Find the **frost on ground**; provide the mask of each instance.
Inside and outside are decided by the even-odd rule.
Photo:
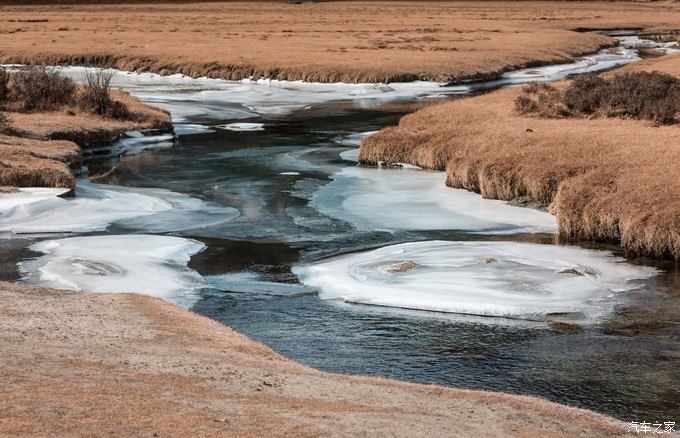
[[[294,271],[305,286],[320,288],[320,298],[339,300],[353,303],[430,311],[501,317],[542,320],[554,318],[566,318],[587,322],[592,321],[609,313],[618,298],[617,294],[638,287],[634,281],[648,278],[657,274],[654,268],[631,265],[605,251],[590,250],[573,247],[512,242],[481,242],[426,241],[394,245],[366,252],[342,256],[305,266],[294,267]]]
[[[24,281],[58,289],[98,292],[134,292],[163,298],[187,308],[195,301],[195,292],[206,285],[201,276],[195,271],[187,267],[190,256],[204,250],[204,244],[190,239],[168,236],[142,235],[108,235],[69,238],[43,241],[30,246],[31,250],[45,254],[35,259],[21,262],[19,266]]]
[[[237,217],[240,212],[230,207],[224,207],[196,198],[161,189],[134,188],[95,184],[83,180],[78,182],[77,189],[78,196],[74,198],[63,198],[58,196],[69,190],[54,188],[23,188],[18,192],[0,196],[0,232],[9,232],[17,234],[38,233],[65,233],[103,231],[114,223],[125,227],[148,232],[166,232],[200,228],[219,224]]]

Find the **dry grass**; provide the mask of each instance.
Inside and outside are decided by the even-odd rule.
[[[136,70],[238,79],[252,75],[293,80],[363,82],[433,79],[442,81],[493,77],[505,70],[541,64],[567,61],[578,55],[593,52],[612,43],[609,37],[572,32],[577,28],[631,28],[680,29],[680,3],[657,2],[648,4],[581,2],[469,2],[389,1],[367,2],[357,1],[295,5],[279,2],[251,4],[247,2],[169,4],[163,3],[92,5],[0,5],[0,62],[97,65]]]
[[[109,143],[117,138],[124,131],[150,128],[170,131],[172,127],[168,112],[144,104],[128,94],[115,90],[105,93],[110,102],[104,102],[107,111],[113,108],[125,108],[125,119],[111,118],[113,114],[93,115],[93,107],[78,112],[72,102],[74,96],[83,92],[81,87],[74,87],[70,97],[64,100],[44,99],[39,96],[48,96],[47,87],[37,93],[38,99],[28,99],[38,104],[28,106],[52,109],[27,112],[10,111],[0,112],[0,186],[19,187],[35,186],[42,187],[75,187],[75,178],[73,172],[81,167],[81,148]],[[25,109],[26,95],[36,91],[30,88],[31,81],[26,82],[27,87],[21,87],[28,93],[14,93],[17,75],[13,75],[9,101],[5,101],[5,109]],[[26,77],[41,75],[41,71],[37,70]]]
[[[680,259],[680,132],[677,126],[654,127],[648,122],[610,118],[554,119],[522,116],[516,112],[514,102],[521,90],[505,89],[485,95],[451,102],[424,109],[403,118],[398,126],[387,128],[363,141],[359,159],[366,164],[381,161],[410,163],[426,168],[447,171],[447,185],[481,193],[486,198],[509,200],[521,197],[549,205],[549,211],[557,216],[560,236],[566,240],[602,240],[618,242],[631,253]],[[674,71],[680,57],[658,60],[660,70]],[[645,62],[640,68],[654,70],[654,65]]]
[[[626,424],[601,415],[552,403],[540,398],[412,384],[388,379],[338,375],[316,371],[286,359],[270,349],[217,322],[180,309],[159,299],[129,294],[73,293],[0,282],[0,376],[0,436],[86,435],[143,436],[403,436],[568,437],[572,436],[611,437],[625,435]]]
[[[79,167],[81,156],[80,148],[74,143],[67,141],[44,141],[14,137],[0,135],[0,186],[11,187],[62,187],[75,188],[75,180],[72,168]]]
[[[628,117],[638,119],[648,119],[660,124],[675,124],[680,122],[680,78],[665,73],[639,71],[621,73],[606,78],[594,74],[582,76],[570,81],[567,86],[560,88],[547,84],[535,83],[524,86],[515,100],[516,109],[522,114],[531,114],[551,118],[578,117]]]

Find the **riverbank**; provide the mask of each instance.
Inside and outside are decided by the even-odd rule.
[[[447,185],[477,192],[488,198],[512,201],[522,205],[542,206],[557,217],[560,236],[566,240],[604,240],[617,242],[632,254],[680,259],[680,206],[676,195],[680,190],[678,146],[680,142],[680,130],[677,125],[655,127],[651,122],[618,118],[544,118],[517,114],[515,100],[522,89],[514,88],[428,107],[401,119],[398,126],[386,128],[363,141],[359,155],[360,161],[366,164],[401,162],[447,172]],[[627,66],[627,70],[658,70],[677,75],[680,56],[676,55]]]
[[[625,431],[625,424],[592,412],[558,405],[538,398],[419,385],[378,378],[344,376],[315,371],[280,356],[268,348],[216,322],[178,308],[158,299],[132,294],[74,293],[1,282],[0,321],[0,374],[4,383],[0,387],[0,435],[57,433],[147,435],[182,435],[199,433],[210,436],[228,433],[310,436],[327,435],[342,436],[383,432],[397,436],[432,435],[534,436],[539,433],[557,436],[618,436]]]
[[[616,3],[615,9],[610,2],[389,2],[378,1],[295,4],[276,2],[243,2],[172,4],[140,3],[131,4],[25,5],[1,5],[0,35],[0,62],[103,66],[130,71],[148,71],[163,74],[181,73],[194,77],[204,76],[237,80],[248,77],[327,82],[395,82],[421,80],[444,82],[497,79],[501,73],[525,67],[566,62],[615,44],[611,37],[579,31],[598,29],[643,29],[652,36],[680,28],[680,6],[676,3]]]
[[[112,89],[111,94],[113,101],[121,103],[129,111],[129,115],[123,119],[104,117],[92,114],[75,112],[66,106],[55,110],[22,112],[8,109],[1,113],[6,116],[6,126],[0,132],[0,186],[9,188],[16,187],[61,187],[75,189],[75,173],[79,172],[82,165],[83,151],[93,147],[111,144],[127,131],[152,129],[164,132],[173,132],[169,113],[141,102],[127,93]]]

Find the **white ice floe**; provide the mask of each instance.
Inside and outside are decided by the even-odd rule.
[[[630,49],[649,48],[667,54],[671,54],[680,53],[680,44],[673,41],[667,42],[663,42],[641,39],[635,36],[626,36],[617,38],[622,46]]]
[[[554,233],[558,230],[555,217],[544,212],[527,208],[510,206],[504,201],[483,199],[480,195],[461,189],[453,189],[445,186],[445,173],[413,169],[382,169],[358,167],[349,167],[331,176],[332,181],[313,194],[309,205],[324,214],[350,223],[360,228],[372,230],[454,230],[495,233],[540,232]]]
[[[240,123],[232,123],[224,125],[220,125],[216,126],[217,128],[224,129],[232,131],[264,131],[264,123],[246,123],[242,122]]]
[[[214,132],[214,128],[208,125],[179,123],[174,125],[174,130],[176,135],[181,136],[200,134]]]
[[[238,216],[238,211],[229,207],[224,207],[204,201],[200,199],[161,189],[134,188],[95,184],[82,180],[77,185],[77,196],[73,198],[58,197],[69,189],[25,188],[16,193],[0,195],[0,232],[9,232],[17,234],[36,233],[64,233],[102,231],[114,223],[129,228],[151,232],[163,232],[185,230],[210,226],[222,223]]]
[[[43,241],[30,246],[31,250],[45,254],[35,259],[18,263],[23,281],[59,289],[96,292],[134,292],[164,298],[188,308],[195,299],[197,290],[206,286],[201,276],[195,271],[187,267],[190,256],[204,250],[204,244],[190,239],[168,236],[144,235],[107,235],[69,238]]]
[[[311,289],[300,284],[281,283],[261,280],[258,274],[251,272],[238,272],[220,275],[204,276],[205,280],[209,283],[216,289],[228,292],[247,293],[262,295],[281,296],[295,296],[308,294],[314,292],[316,289]]]
[[[161,149],[173,147],[175,137],[173,133],[153,135],[145,135],[142,133],[137,131],[125,132],[125,137],[115,142],[112,146],[107,148],[112,156],[117,156],[127,154],[136,154],[149,149]]]
[[[606,315],[617,302],[617,294],[637,287],[634,281],[651,277],[657,273],[656,269],[628,264],[608,252],[561,246],[511,242],[483,242],[426,241],[394,245],[366,252],[342,256],[305,266],[297,266],[293,270],[304,285],[320,288],[320,298],[340,300],[352,303],[441,312],[527,319],[571,318],[587,322]]]
[[[364,139],[369,136],[379,131],[370,131],[368,132],[362,132],[349,134],[344,136],[333,139],[334,143],[345,146],[359,147]]]

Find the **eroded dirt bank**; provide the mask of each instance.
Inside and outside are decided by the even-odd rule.
[[[386,128],[363,142],[359,157],[362,162],[372,164],[382,161],[411,163],[428,169],[446,170],[448,185],[478,192],[487,198],[515,200],[547,206],[549,211],[557,216],[560,235],[567,240],[608,240],[618,242],[629,251],[639,254],[680,259],[680,174],[680,129],[678,125],[654,126],[651,122],[618,118],[544,118],[519,115],[513,105],[520,89],[505,89],[484,95],[429,107],[402,118],[398,126]],[[661,71],[680,76],[680,54],[627,66],[626,70]]]
[[[451,81],[467,79],[492,79],[504,71],[540,64],[564,62],[613,44],[613,39],[602,35],[580,33],[573,30],[639,28],[654,32],[680,28],[680,4],[664,2],[647,3],[569,2],[480,2],[376,1],[296,4],[277,2],[244,2],[169,4],[164,3],[48,5],[0,5],[0,61],[8,62],[106,66],[126,70],[137,70],[236,79],[252,76],[292,80],[331,82],[382,82],[422,80]]]
[[[411,384],[386,379],[342,376],[312,370],[289,360],[221,324],[180,309],[158,299],[131,294],[74,293],[0,282],[0,377],[0,435],[36,435],[51,434],[165,436],[197,434],[212,436],[223,434],[291,436],[328,435],[350,436],[380,434],[399,436],[539,436],[618,436],[625,431],[625,424],[588,411],[562,406],[537,398]]]

